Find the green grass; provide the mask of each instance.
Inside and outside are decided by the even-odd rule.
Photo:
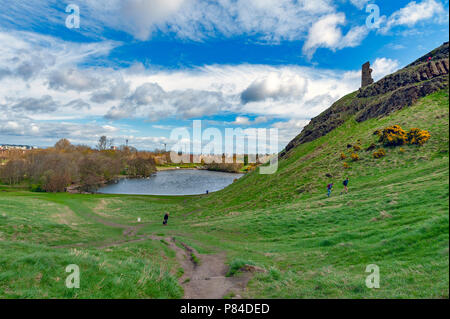
[[[268,270],[264,273],[256,273],[242,297],[255,298],[448,298],[449,278],[449,117],[448,92],[441,91],[422,99],[414,105],[386,117],[358,123],[352,118],[325,136],[296,148],[290,157],[281,161],[275,175],[248,174],[223,190],[209,195],[175,197],[122,195],[82,195],[33,193],[9,187],[0,187],[0,297],[52,298],[113,297],[136,298],[177,298],[182,296],[182,290],[176,279],[182,274],[173,252],[164,242],[149,240],[101,249],[98,244],[122,238],[122,230],[98,223],[93,216],[125,225],[137,225],[139,216],[144,224],[138,234],[173,236],[193,247],[200,253],[226,252],[231,269],[238,270],[240,264],[252,262]],[[431,138],[423,147],[407,145],[403,153],[397,148],[385,147],[388,155],[376,160],[365,148],[377,140],[372,131],[397,123],[407,130],[413,127],[429,130]],[[64,288],[65,266],[72,263],[79,264],[82,271],[81,287],[78,291]],[[340,157],[341,152],[348,153],[346,145],[355,143],[359,139],[362,145],[358,162],[348,162],[351,168],[344,171]],[[380,289],[370,289],[365,286],[366,268],[371,263],[380,267]],[[83,243],[89,247],[72,249],[51,247],[70,243]],[[348,194],[340,195],[343,180],[347,175],[350,180]],[[326,198],[326,183],[335,182],[335,188],[330,198]],[[162,227],[162,217],[166,211],[171,213],[168,226]]]

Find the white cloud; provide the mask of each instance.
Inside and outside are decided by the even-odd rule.
[[[379,80],[380,79],[386,75],[390,74],[397,70],[399,67],[399,63],[398,61],[383,57],[384,58],[377,58],[374,62],[371,67],[373,71],[372,75],[375,81]]]
[[[309,122],[309,120],[301,119],[290,119],[292,120],[276,122],[271,127],[278,129],[278,140],[279,144],[283,146],[285,145],[301,132],[301,131]]]
[[[84,70],[79,70],[72,68],[69,69],[55,70],[51,72],[48,78],[48,84],[51,89],[60,90],[90,91],[98,87],[101,83],[98,78],[93,75],[89,74]]]
[[[81,27],[77,32],[100,39],[105,27],[127,32],[139,40],[148,40],[155,32],[160,32],[173,35],[180,38],[201,41],[209,37],[224,36],[248,35],[255,36],[263,41],[273,41],[302,39],[310,26],[320,15],[331,13],[336,10],[332,0],[222,0],[218,1],[200,0],[108,0],[106,5],[103,1],[91,0],[79,1],[81,13]],[[55,28],[63,27],[64,19],[60,10],[49,0],[17,0],[2,7],[0,15],[0,21],[7,25],[31,26],[37,24],[45,24]]]
[[[368,35],[368,29],[364,26],[358,26],[351,28],[344,36],[340,27],[340,25],[345,25],[346,21],[345,14],[341,13],[333,13],[320,18],[320,19],[313,24],[309,30],[306,42],[304,43],[302,51],[308,58],[312,58],[313,55],[318,48],[328,48],[334,51],[338,49],[342,49],[346,47],[354,47],[360,44],[363,39]]]
[[[163,23],[172,17],[175,13],[179,11],[182,6],[186,1],[184,0],[154,0],[150,1],[146,0],[125,0],[120,3],[120,10],[123,14],[122,21],[124,28],[134,35],[137,39],[144,40],[148,39],[157,26],[159,24]]]
[[[302,97],[305,93],[307,89],[307,80],[298,75],[286,74],[272,73],[263,78],[255,80],[253,83],[242,92],[241,97],[242,103],[247,104],[245,103],[264,101],[268,99],[276,100],[285,99],[297,99]]]
[[[394,27],[403,25],[405,26],[412,27],[421,21],[428,20],[433,18],[442,19],[443,15],[446,15],[448,20],[448,14],[441,3],[434,0],[425,0],[419,3],[415,1],[410,2],[404,7],[395,12],[388,18],[384,27],[380,29],[380,33],[386,33]]]
[[[27,38],[22,34],[9,36],[17,41],[6,41],[0,50],[5,54],[0,57],[0,69],[13,68],[21,61],[14,62],[10,58],[16,56],[25,61],[28,55],[19,55],[25,48],[30,56],[35,52],[42,57],[43,67],[31,77],[17,77],[12,74],[5,74],[0,80],[0,120],[2,124],[0,135],[10,138],[39,138],[43,141],[50,141],[65,136],[81,141],[84,134],[87,144],[101,134],[106,134],[120,141],[123,137],[147,134],[139,128],[125,127],[114,119],[137,118],[153,121],[164,119],[193,119],[225,114],[236,116],[234,124],[246,126],[266,123],[275,117],[290,127],[280,127],[286,137],[298,132],[298,125],[323,111],[337,99],[359,87],[360,81],[360,71],[327,70],[313,67],[253,65],[248,64],[234,65],[208,65],[192,69],[166,70],[135,66],[125,69],[114,69],[98,67],[86,67],[85,62],[100,52],[108,52],[99,50],[103,43],[85,45],[68,43],[48,37],[43,37],[41,42],[34,33]],[[382,57],[374,62],[374,75],[381,76],[399,66],[397,62]],[[139,145],[145,146],[144,135]],[[111,121],[102,119],[106,115]],[[0,31],[0,37],[6,36]]]
[[[367,4],[371,1],[369,0],[350,0],[350,1],[353,5],[359,9],[363,9],[366,5]]]
[[[236,125],[240,125],[245,126],[250,125],[250,121],[249,118],[241,116],[238,116],[232,124]]]

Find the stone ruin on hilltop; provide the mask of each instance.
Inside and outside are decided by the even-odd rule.
[[[362,73],[361,86],[362,88],[369,85],[373,83],[374,81],[371,75],[372,71],[372,70],[370,67],[370,62],[367,62],[362,65]]]

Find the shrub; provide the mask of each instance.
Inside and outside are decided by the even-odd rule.
[[[381,136],[382,133],[381,130],[378,129],[374,131],[373,134],[373,135],[380,136]]]
[[[155,162],[153,158],[147,158],[137,157],[128,161],[128,173],[130,176],[137,177],[148,177],[156,171]]]
[[[351,159],[354,161],[358,161],[359,159],[359,158],[358,154],[354,153],[351,154]]]
[[[360,145],[356,145],[356,143],[353,147],[353,150],[356,152],[361,150],[361,146]]]
[[[382,148],[378,149],[375,153],[374,151],[373,156],[375,158],[380,158],[385,156],[386,154],[385,150]]]
[[[371,143],[366,149],[366,151],[370,151],[375,149],[376,148],[376,144],[375,143]]]
[[[341,152],[340,159],[343,160],[347,158],[348,157],[344,154],[346,153]]]
[[[403,145],[403,144],[407,143],[407,135],[405,131],[398,125],[394,125],[383,129],[383,130],[381,135],[379,139],[379,141],[383,143],[384,145],[389,146]]]
[[[408,143],[413,144],[423,145],[431,136],[429,132],[425,130],[423,130],[416,128],[412,128],[407,134],[407,139]]]
[[[255,265],[254,261],[238,258],[235,259],[234,258],[230,264],[230,268],[227,274],[225,275],[228,277],[235,275],[240,269],[246,265]]]
[[[241,168],[242,170],[243,164],[241,163],[212,163],[208,164],[205,164],[205,168],[208,170],[215,171],[219,171],[236,173],[240,172]]]
[[[347,164],[349,163],[344,162],[343,164],[343,168],[346,169],[350,168],[351,167]]]
[[[404,154],[405,150],[404,148],[400,148],[399,150],[402,154],[403,152]]]

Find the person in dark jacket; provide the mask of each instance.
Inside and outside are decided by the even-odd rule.
[[[163,225],[167,225],[168,219],[169,217],[169,213],[165,213],[163,223]]]
[[[345,193],[348,193],[348,184],[349,180],[348,177],[343,181],[344,189]]]

